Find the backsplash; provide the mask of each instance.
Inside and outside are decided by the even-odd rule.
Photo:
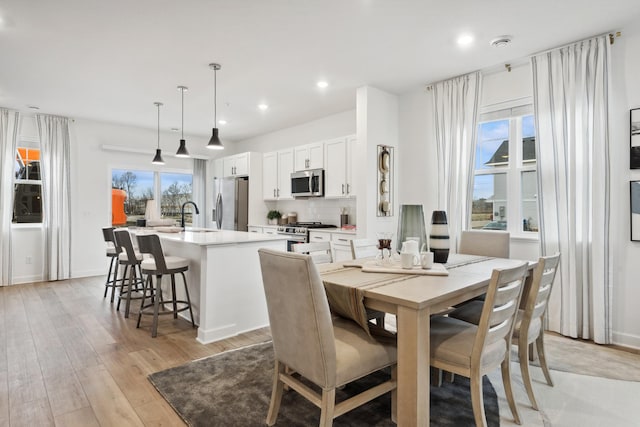
[[[309,198],[307,199],[301,199],[281,201],[266,202],[269,209],[276,209],[283,214],[287,214],[291,212],[296,212],[298,221],[301,222],[311,222],[313,221],[340,226],[340,215],[344,209],[349,216],[349,224],[355,224],[356,218],[356,199],[337,199]]]

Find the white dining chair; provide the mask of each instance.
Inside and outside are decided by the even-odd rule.
[[[293,252],[298,253],[304,254],[308,254],[313,258],[314,263],[318,264],[333,263],[333,252],[331,242],[312,242],[310,243],[299,243],[292,245]]]
[[[379,254],[380,250],[378,248],[378,242],[373,239],[353,239],[350,241],[352,257],[354,259],[359,259],[363,258],[374,257]]]

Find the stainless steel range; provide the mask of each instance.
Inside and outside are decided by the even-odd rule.
[[[282,225],[277,228],[277,233],[288,237],[287,244],[287,250],[292,252],[292,245],[299,243],[305,243],[309,242],[309,230],[321,228],[336,228],[336,225],[324,224],[317,222],[298,222],[285,225]]]

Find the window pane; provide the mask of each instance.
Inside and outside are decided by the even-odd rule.
[[[20,147],[16,150],[15,169],[15,179],[18,180],[22,179],[35,180],[41,180],[40,169],[40,150]]]
[[[537,171],[527,171],[522,173],[522,180],[521,178],[522,186],[521,191],[523,220],[522,231],[527,231],[538,232],[538,214],[537,191]]]
[[[524,116],[522,119],[522,142],[523,162],[530,163],[536,161],[535,142],[535,127],[533,117],[532,115],[528,116]]]
[[[14,205],[12,223],[42,223],[42,210],[41,185],[37,184],[24,184],[18,183],[14,185]]]
[[[507,224],[506,200],[507,196],[507,177],[505,173],[498,174],[476,175],[474,181],[471,224],[471,228],[476,229],[501,230],[507,230]]]
[[[161,213],[163,218],[173,218],[180,222],[181,216],[181,207],[183,203],[192,200],[192,174],[166,173],[161,173],[160,176],[162,196],[161,201]],[[196,212],[192,205],[188,205],[185,209],[185,225],[192,225],[192,212]]]
[[[509,120],[500,120],[481,123],[479,127],[478,139],[476,147],[475,166],[475,170],[496,168],[498,166],[507,166],[509,159]]]
[[[154,198],[154,175],[152,171],[120,170],[114,169],[112,172],[112,223],[114,226],[123,225],[135,225],[137,219],[144,218],[146,206],[146,201]]]

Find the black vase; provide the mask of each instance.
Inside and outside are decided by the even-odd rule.
[[[433,211],[431,220],[430,241],[430,249],[434,254],[434,262],[439,263],[446,263],[448,259],[450,244],[446,211]]]

